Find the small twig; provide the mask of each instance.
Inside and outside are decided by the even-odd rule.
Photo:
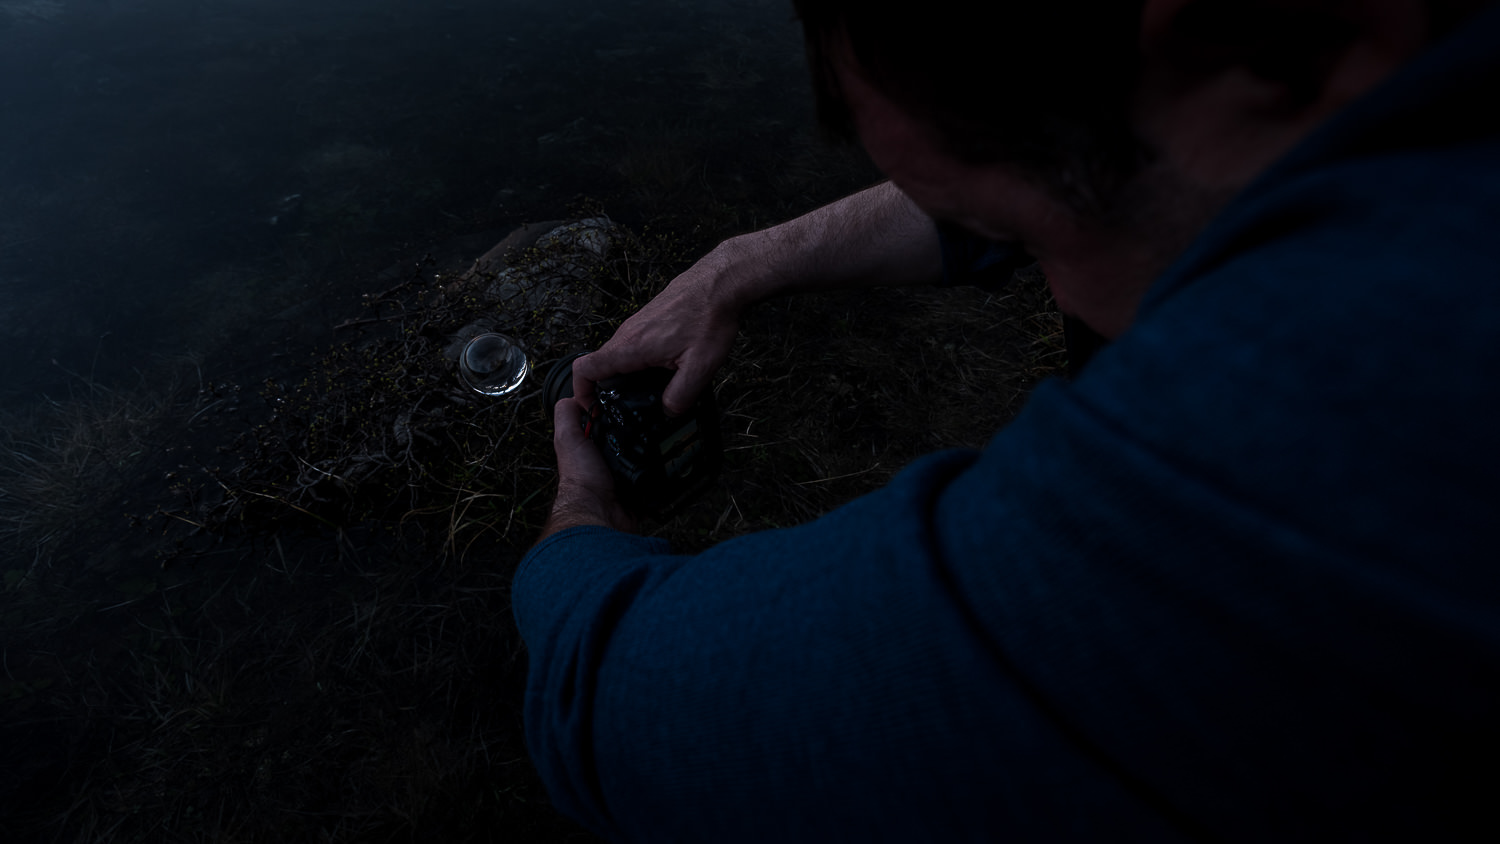
[[[755,448],[768,448],[784,444],[791,441],[787,440],[781,440],[762,443],[752,443],[745,445],[731,447],[723,449],[724,452],[743,450]]]
[[[380,316],[348,320],[338,325],[334,326],[333,330],[336,331],[357,326],[382,322],[403,318],[409,315],[406,310],[386,316]]]
[[[834,477],[817,479],[806,481],[794,482],[800,486],[804,486],[830,482],[858,476],[869,473],[880,466],[878,462],[865,469]]]
[[[210,410],[230,400],[226,397],[218,400],[206,406],[195,413],[188,419],[186,424],[191,425],[200,416]]]
[[[343,478],[333,473],[316,466],[306,460],[295,454],[291,454],[295,459],[307,467],[328,477],[339,481],[347,485],[347,481]]]
[[[158,509],[159,514],[171,518],[181,521],[194,526],[200,529],[206,529],[204,524],[192,520],[185,517],[169,511]]]
[[[248,494],[260,497],[282,504],[300,512],[331,528],[339,527],[331,521],[307,510],[291,502],[284,499],[251,490],[243,490]]]

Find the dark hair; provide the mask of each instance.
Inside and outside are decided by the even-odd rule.
[[[1146,155],[1130,126],[1127,111],[1139,68],[1137,43],[1141,10],[1140,0],[928,0],[792,0],[804,30],[820,123],[835,139],[854,140],[853,120],[833,68],[829,45],[842,32],[861,72],[877,90],[917,117],[933,124],[950,153],[969,163],[1011,162],[1076,206],[1100,211],[1117,186],[1140,166]]]

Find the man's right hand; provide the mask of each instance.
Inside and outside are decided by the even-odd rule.
[[[687,412],[727,356],[735,338],[741,313],[751,304],[775,295],[815,290],[891,284],[930,283],[942,274],[942,258],[934,222],[892,184],[882,183],[780,225],[727,240],[675,279],[637,314],[626,320],[600,349],[574,361],[574,395],[587,404],[593,397],[597,381],[655,366],[677,371],[662,396],[667,413],[679,415]]]
[[[662,395],[664,409],[673,416],[687,413],[727,357],[736,335],[742,303],[730,291],[750,287],[741,277],[754,270],[754,262],[731,254],[736,251],[727,243],[714,250],[676,278],[650,302],[624,322],[601,348],[573,362],[574,393],[585,405],[593,399],[594,384],[609,377],[653,367],[663,367],[677,371]]]

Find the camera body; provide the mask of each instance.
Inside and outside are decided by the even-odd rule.
[[[722,445],[717,408],[710,390],[705,392],[687,414],[669,418],[661,405],[661,395],[674,372],[659,367],[604,379],[595,386],[596,401],[579,421],[587,436],[594,441],[614,479],[618,501],[633,512],[657,516],[669,515],[712,483],[722,463]],[[572,395],[572,364],[583,352],[558,361],[548,373],[542,396],[549,411],[559,400]]]

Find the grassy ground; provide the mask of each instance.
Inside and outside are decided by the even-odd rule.
[[[862,156],[830,150],[811,133],[799,37],[779,1],[681,5],[660,21],[632,7],[605,29],[600,50],[559,48],[565,29],[596,24],[520,20],[497,71],[491,49],[468,55],[438,103],[428,88],[371,77],[353,91],[322,73],[290,96],[315,143],[295,164],[307,199],[271,266],[217,268],[163,300],[110,299],[118,273],[89,274],[97,296],[124,309],[120,322],[190,324],[205,357],[146,364],[133,387],[134,354],[111,354],[86,322],[54,319],[69,307],[43,279],[81,274],[55,250],[33,280],[0,278],[30,309],[9,319],[30,354],[2,362],[8,384],[62,356],[72,391],[0,420],[0,842],[591,840],[551,808],[525,754],[520,712],[526,658],[509,613],[509,577],[543,521],[553,484],[549,422],[534,394],[509,403],[479,403],[460,391],[446,351],[455,332],[483,321],[524,338],[536,362],[591,346],[716,240],[804,212],[874,178]],[[741,341],[716,382],[727,447],[723,477],[700,501],[669,522],[642,525],[688,551],[752,530],[800,523],[881,484],[912,458],[940,447],[979,445],[1013,416],[1034,384],[1063,366],[1061,329],[1038,278],[1001,292],[893,290],[766,302],[743,319]],[[515,222],[580,190],[604,192],[604,207],[630,224],[604,264],[541,297],[494,290],[494,275],[462,276],[477,248],[421,248]],[[110,157],[82,197],[7,194],[19,212],[0,224],[0,252],[58,230],[88,230],[77,265],[146,265],[154,275],[195,274],[176,228],[117,198],[151,191],[110,180],[121,167]],[[262,190],[240,125],[226,116],[192,144],[223,156],[204,180],[230,192]],[[210,65],[179,105],[223,100],[232,65]],[[359,312],[305,292],[337,289],[369,293]],[[249,65],[281,60],[282,42],[246,46]],[[518,261],[556,275],[557,251],[543,247]],[[100,376],[63,355],[74,346],[93,355]],[[773,8],[761,23],[741,21],[742,6]],[[135,143],[154,150],[159,131],[153,121]],[[565,213],[576,220],[600,212],[586,203]],[[259,113],[232,96],[235,115]]]
[[[66,483],[88,474],[109,518],[89,522],[83,505],[60,516],[27,509],[39,496],[13,495],[4,515],[17,552],[6,564],[3,738],[8,758],[0,786],[6,841],[220,841],[591,840],[551,808],[525,754],[520,712],[526,658],[508,610],[509,576],[545,518],[552,480],[549,423],[534,392],[510,402],[479,402],[461,392],[445,351],[458,331],[478,323],[522,337],[535,363],[595,344],[696,256],[703,243],[670,222],[614,234],[608,259],[549,287],[527,286],[578,255],[544,243],[514,257],[510,276],[418,266],[381,284],[327,352],[258,384],[185,382],[150,405],[79,404],[83,445],[9,439],[3,484]],[[1003,290],[893,290],[779,300],[755,307],[715,388],[724,414],[726,464],[722,479],[701,501],[670,521],[642,526],[690,551],[748,531],[803,522],[883,483],[913,457],[947,446],[978,446],[1015,414],[1034,385],[1064,364],[1060,324],[1038,278]],[[115,600],[78,599],[68,586],[82,578],[108,585]],[[59,469],[39,473],[49,448]],[[120,419],[151,419],[152,426],[119,425]]]

